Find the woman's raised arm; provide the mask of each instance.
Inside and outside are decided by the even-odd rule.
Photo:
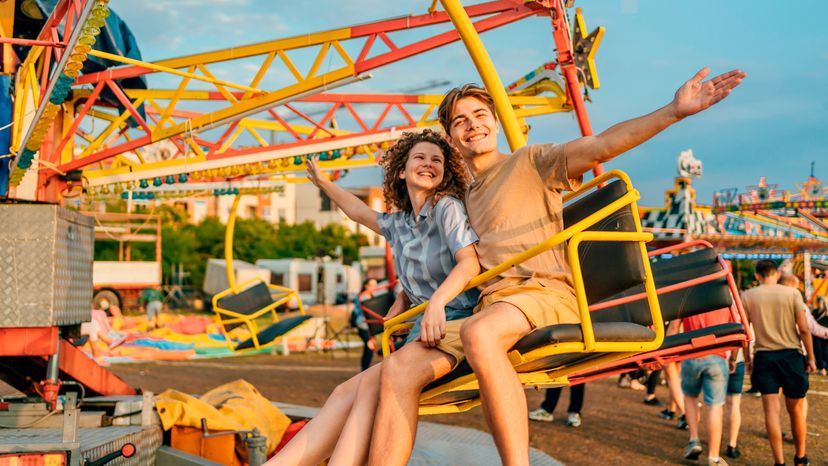
[[[319,168],[314,157],[307,160],[307,169],[308,177],[312,183],[326,193],[344,212],[352,220],[363,225],[377,233],[382,235],[377,219],[378,212],[372,209],[354,195],[335,184],[326,177]]]

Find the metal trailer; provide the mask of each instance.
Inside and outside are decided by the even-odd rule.
[[[0,379],[21,392],[22,396],[0,398],[0,466],[25,465],[59,466],[99,466],[105,464],[137,466],[212,465],[218,464],[162,445],[164,436],[151,393],[141,393],[96,363],[76,347],[81,323],[90,321],[92,304],[93,220],[76,211],[49,204],[0,204],[0,222],[4,231],[0,243]],[[264,462],[266,443],[256,432],[209,433],[205,427],[204,438],[216,435],[241,435],[248,447],[249,464],[258,465]]]

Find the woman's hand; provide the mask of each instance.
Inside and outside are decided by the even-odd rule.
[[[316,187],[322,188],[321,184],[329,180],[320,169],[317,163],[316,157],[310,157],[306,160],[307,174],[308,178]]]
[[[424,312],[420,326],[420,340],[428,347],[436,347],[445,336],[446,332],[446,323],[445,308],[444,304],[431,300],[427,306]]]

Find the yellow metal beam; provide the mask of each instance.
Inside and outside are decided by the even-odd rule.
[[[182,71],[155,63],[141,61],[118,55],[112,54],[98,50],[93,49],[87,54],[105,59],[132,65],[137,66],[159,72],[163,72],[188,78],[202,81],[214,84],[230,87],[255,93],[263,93],[264,91],[246,86],[212,78],[205,76],[201,76],[194,73]]]

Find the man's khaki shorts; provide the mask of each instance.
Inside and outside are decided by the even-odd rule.
[[[537,279],[530,278],[511,286],[505,287],[481,296],[474,313],[481,312],[495,303],[508,303],[519,309],[530,323],[532,330],[552,325],[580,322],[577,302],[573,294],[557,287],[547,286]],[[446,322],[446,336],[440,342],[437,348],[446,353],[455,357],[455,368],[465,357],[460,337],[460,328],[466,319]]]

